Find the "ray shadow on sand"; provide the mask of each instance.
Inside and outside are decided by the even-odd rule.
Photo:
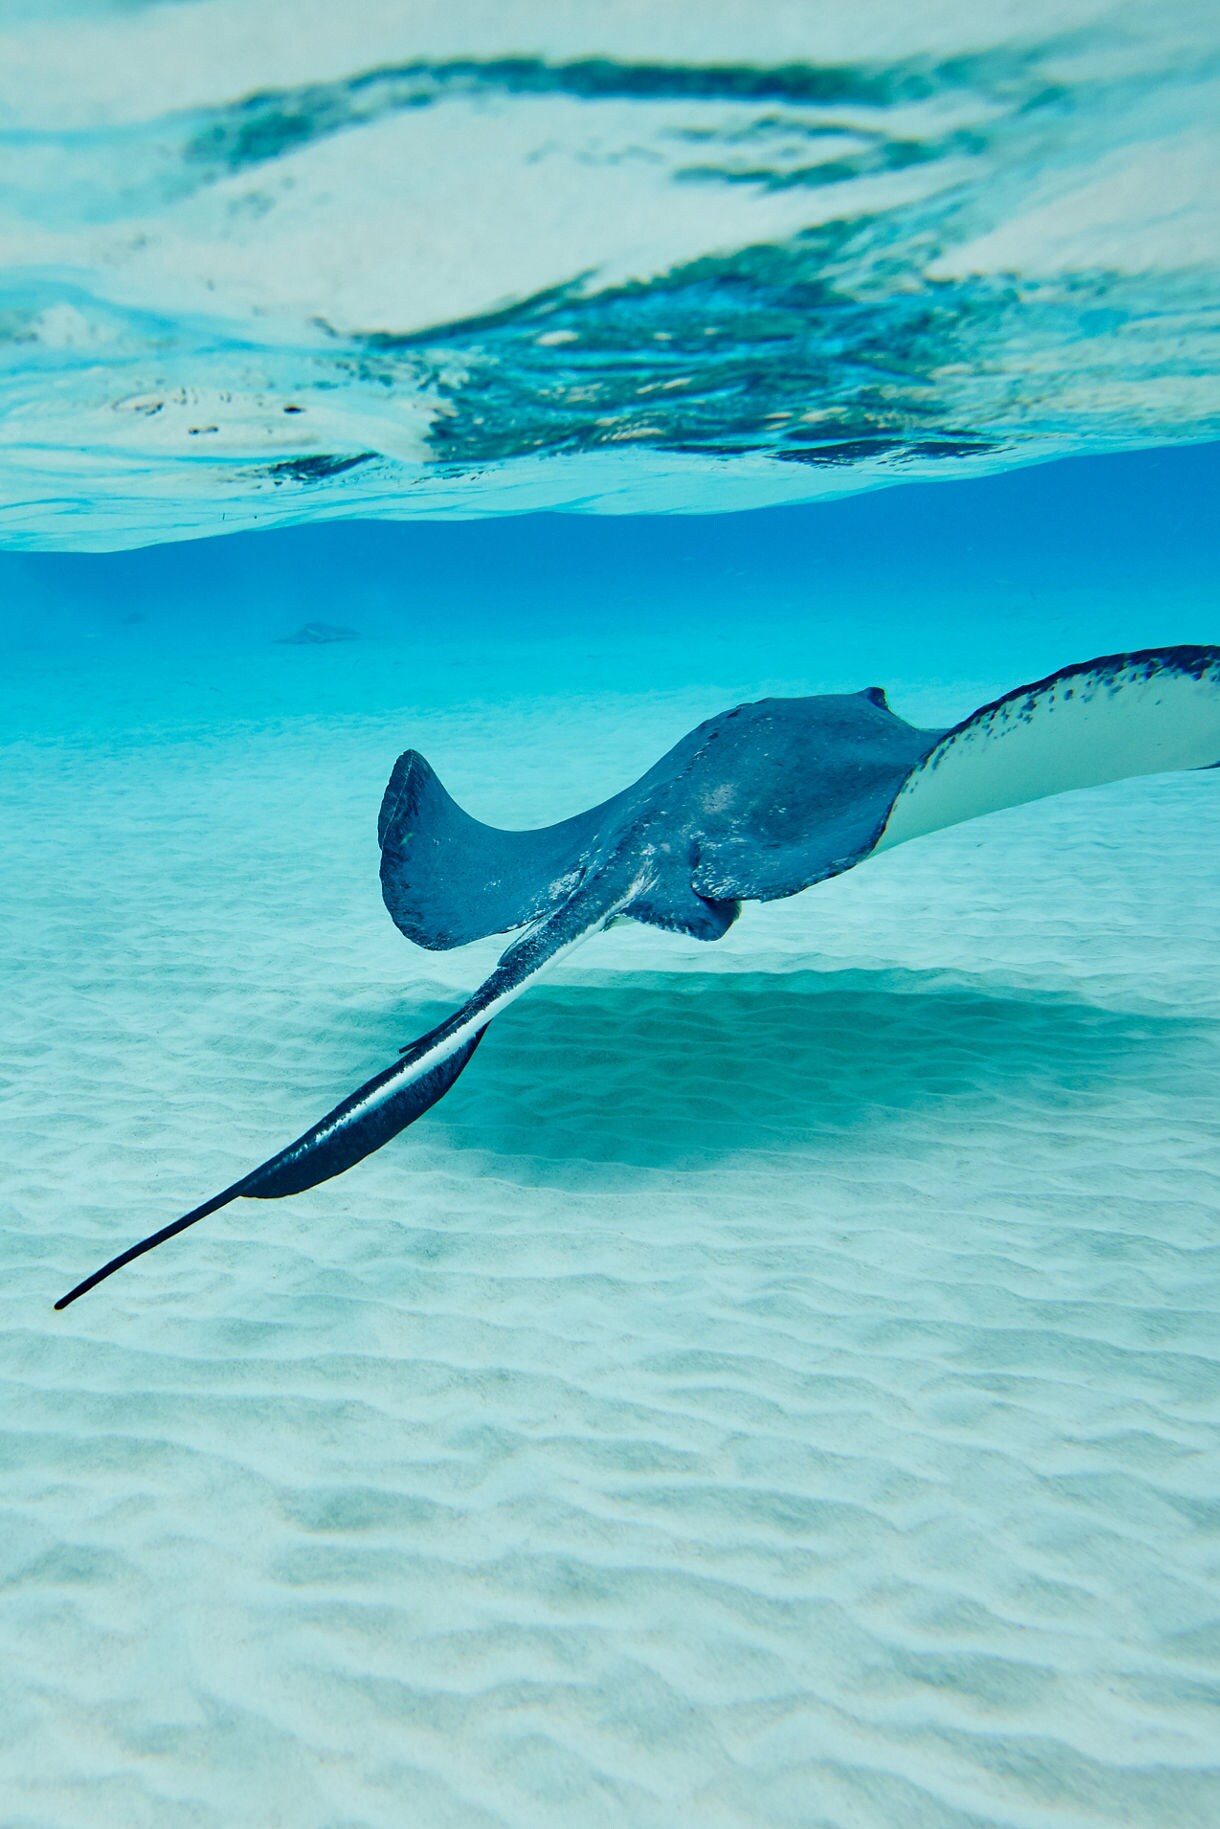
[[[1150,1052],[1180,1046],[1208,1027],[1188,1014],[1107,1009],[1067,994],[1029,992],[911,971],[637,971],[538,987],[494,1024],[478,1062],[430,1116],[459,1147],[483,1149],[499,1157],[660,1168],[756,1150],[861,1148],[867,1132],[882,1134],[933,1104],[950,1106],[958,1122],[1016,1103],[1036,1107],[1087,1097],[1099,1087],[1138,1083],[1146,1074]],[[436,1020],[436,1005],[412,1010],[412,1027]]]

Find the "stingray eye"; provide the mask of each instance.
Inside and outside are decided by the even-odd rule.
[[[861,696],[865,697],[868,701],[879,708],[886,710],[890,709],[884,689],[876,686],[871,686],[863,690]]]

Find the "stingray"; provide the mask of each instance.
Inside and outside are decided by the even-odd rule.
[[[1181,646],[1105,657],[1069,667],[986,705],[949,730],[915,728],[891,711],[883,689],[743,704],[699,724],[632,785],[594,808],[542,830],[504,831],[478,822],[455,804],[424,757],[410,749],[395,764],[380,809],[381,885],[386,908],[403,934],[424,948],[447,949],[499,933],[520,932],[469,1001],[282,1150],[207,1201],[112,1259],[55,1304],[60,1310],[129,1262],[239,1197],[269,1200],[299,1193],[345,1171],[413,1123],[450,1089],[472,1057],[490,1021],[558,960],[617,920],[631,919],[711,942],[722,937],[738,917],[742,901],[787,898],[908,840],[1002,808],[1135,775],[1220,765],[1220,647]]]
[[[358,639],[358,632],[350,627],[330,624],[320,621],[310,621],[293,634],[276,639],[278,645],[325,645]]]

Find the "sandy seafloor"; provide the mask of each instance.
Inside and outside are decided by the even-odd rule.
[[[276,589],[242,576],[209,616],[190,593],[225,545],[158,555],[134,623],[121,610],[142,558],[81,561],[65,596],[30,559],[6,574],[14,629],[3,704],[5,1134],[0,1345],[0,1818],[7,1829],[351,1829],[747,1825],[888,1829],[1114,1824],[1189,1829],[1220,1821],[1216,1723],[1220,1238],[1220,774],[1146,779],[1009,812],[913,844],[795,900],[756,907],[715,947],[631,927],[592,942],[496,1022],[461,1085],[426,1121],[347,1176],[289,1202],[236,1204],[57,1317],[49,1303],[98,1262],[252,1166],[381,1064],[479,980],[498,947],[425,955],[397,936],[376,894],[375,810],[392,760],[410,742],[481,818],[524,825],[563,816],[625,784],[698,719],[744,696],[881,684],[914,722],[951,721],[999,690],[1096,651],[1216,634],[1167,559],[1085,589],[1069,565],[908,581],[907,595],[842,579],[800,611],[691,529],[685,592],[658,571],[613,613],[551,615],[547,571],[535,614],[468,619],[394,579],[331,617],[361,624],[361,640],[320,649],[273,643],[313,613],[309,534],[274,537]],[[705,593],[745,605],[699,633]]]

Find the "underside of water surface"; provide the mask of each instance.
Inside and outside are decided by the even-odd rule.
[[[1220,1820],[1220,1349],[1220,768],[1182,768],[1055,795],[913,838],[799,894],[753,901],[714,943],[629,920],[599,931],[497,1017],[444,1101],[350,1171],[288,1199],[233,1201],[56,1314],[50,1305],[101,1263],[244,1176],[464,1003],[510,936],[428,950],[397,932],[379,894],[378,806],[401,752],[416,750],[475,821],[540,828],[608,802],[701,724],[745,703],[884,691],[894,717],[932,733],[1076,662],[1154,648],[1196,657],[1220,645],[1220,390],[1217,355],[1219,32],[1214,5],[1086,0],[768,5],[344,0],[0,0],[0,1821],[6,1829],[1203,1829]]]
[[[544,508],[700,512],[799,501],[903,480],[980,473],[1042,458],[1215,436],[1220,75],[1213,6],[1196,0],[1033,0],[1027,5],[634,5],[285,5],[228,0],[122,5],[47,2],[0,16],[0,539],[12,545],[108,548],[320,517],[477,515]]]

